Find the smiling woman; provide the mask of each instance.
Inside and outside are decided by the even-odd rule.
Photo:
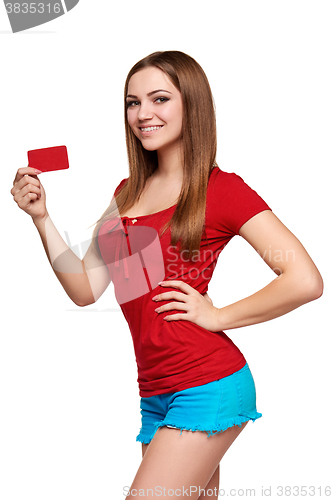
[[[134,74],[129,82],[128,89],[128,94],[126,99],[127,105],[127,121],[133,132],[140,141],[146,150],[157,151],[159,165],[161,169],[163,153],[167,148],[168,156],[173,155],[177,162],[181,161],[181,144],[182,122],[183,109],[181,93],[172,83],[165,73],[158,68],[148,67]]]
[[[142,428],[136,440],[141,441],[144,458],[132,485],[133,490],[163,484],[172,488],[194,486],[202,488],[201,498],[219,486],[219,461],[247,423],[262,417],[256,408],[256,392],[251,372],[242,353],[223,331],[267,321],[321,296],[323,287],[321,276],[308,254],[294,235],[279,221],[265,201],[238,176],[221,171],[216,164],[216,129],[214,105],[208,81],[201,67],[189,56],[180,52],[171,51],[154,53],[140,61],[130,70],[125,85],[125,123],[130,175],[120,183],[115,192],[115,200],[125,228],[148,226],[158,231],[164,260],[164,282],[154,285],[149,293],[120,305],[132,331],[137,361],[141,400]],[[268,286],[249,297],[220,309],[215,308],[206,293],[219,254],[232,237],[238,234],[249,242],[277,276]],[[107,210],[100,220],[97,229],[113,214]],[[101,242],[100,249],[105,258],[110,257],[108,248]],[[156,309],[151,309],[151,300],[158,303]],[[293,259],[283,258],[292,252]]]
[[[157,488],[192,492],[191,498],[216,498],[219,485],[219,461],[250,420],[254,422],[262,416],[256,409],[256,389],[250,368],[243,354],[224,331],[271,320],[321,296],[323,283],[320,273],[302,245],[274,214],[266,202],[236,174],[222,171],[216,164],[216,128],[213,98],[205,73],[195,60],[181,51],[156,52],[139,61],[130,71],[125,82],[124,103],[126,138],[130,175],[119,183],[110,205],[96,224],[91,245],[82,261],[69,250],[50,220],[45,204],[45,193],[32,168],[19,169],[11,191],[18,205],[32,216],[52,266],[58,253],[66,259],[54,273],[76,305],[84,306],[96,302],[112,279],[117,299],[131,331],[138,369],[142,425],[136,441],[141,442],[144,456],[127,498],[135,498],[138,491],[150,490],[152,499],[160,497]],[[235,235],[243,237],[258,253],[276,276],[266,287],[239,301],[221,308],[215,307],[207,292],[219,255]]]

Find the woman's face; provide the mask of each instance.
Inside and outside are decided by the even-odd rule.
[[[148,67],[137,72],[130,78],[126,100],[127,106],[127,120],[134,134],[141,142],[143,147],[147,150],[151,151],[166,152],[172,149],[180,148],[181,144],[182,122],[183,108],[181,94],[164,72],[155,67]]]

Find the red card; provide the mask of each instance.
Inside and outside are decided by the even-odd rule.
[[[52,147],[28,151],[28,157],[29,167],[37,169],[43,172],[59,170],[65,169],[69,168],[69,164],[68,159],[67,150],[66,146],[59,146],[55,147]]]

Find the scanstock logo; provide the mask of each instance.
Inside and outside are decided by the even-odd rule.
[[[63,15],[75,7],[79,2],[79,0],[47,0],[34,2],[18,1],[10,1],[4,0],[4,2],[11,26],[13,33],[18,32],[44,24],[54,19]]]

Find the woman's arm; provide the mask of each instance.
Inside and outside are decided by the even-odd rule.
[[[300,242],[271,211],[266,210],[253,217],[242,226],[239,233],[259,254],[268,265],[278,276],[267,286],[250,296],[218,310],[218,320],[222,331],[264,322],[283,315],[304,304],[320,297],[323,292],[323,280],[317,268]]]
[[[44,218],[34,218],[33,221],[40,235],[47,257],[56,276],[67,294],[76,305],[81,306],[89,305],[97,301],[111,281],[107,267],[102,259],[98,256],[93,248],[91,243],[83,259],[79,259],[64,241],[47,213]]]
[[[110,283],[110,278],[107,266],[102,259],[96,252],[91,244],[82,261],[72,251],[63,240],[53,223],[46,208],[46,193],[36,174],[41,172],[29,167],[17,169],[11,193],[19,208],[30,215],[40,235],[46,254],[54,272],[67,294],[76,305],[83,306],[95,303]]]

